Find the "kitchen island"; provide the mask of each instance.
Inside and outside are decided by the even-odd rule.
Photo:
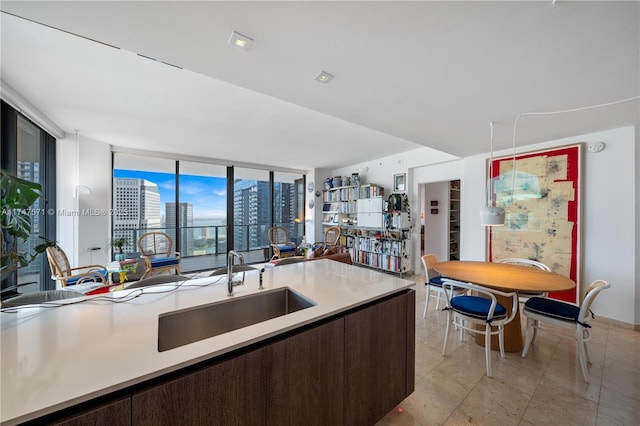
[[[227,296],[226,276],[190,280],[179,286],[167,285],[63,301],[76,303],[54,308],[24,308],[15,313],[1,313],[1,424],[16,424],[33,420],[39,423],[85,420],[97,424],[106,419],[107,424],[166,424],[207,422],[213,424],[373,424],[414,390],[415,283],[379,272],[327,260],[319,260],[266,269],[263,278],[265,290],[259,290],[259,271],[247,272],[244,286],[234,287],[234,296]],[[159,317],[163,314],[272,290],[286,286],[313,302],[312,307],[161,352],[157,349]]]

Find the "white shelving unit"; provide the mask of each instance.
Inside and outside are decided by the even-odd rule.
[[[411,272],[412,265],[409,215],[408,211],[386,211],[387,200],[384,196],[384,188],[371,184],[358,187],[351,186],[335,188],[323,192],[323,226],[337,225],[341,227],[342,233],[340,244],[340,252],[349,252],[354,264],[393,273],[404,274]]]

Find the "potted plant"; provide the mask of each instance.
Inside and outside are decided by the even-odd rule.
[[[1,227],[0,238],[1,280],[8,278],[19,269],[27,266],[41,253],[45,251],[48,246],[55,245],[55,242],[42,237],[43,243],[36,245],[32,250],[18,251],[20,241],[27,241],[31,234],[31,220],[34,214],[33,204],[42,196],[41,185],[17,177],[4,169],[0,169],[0,188],[2,203],[0,210],[0,221]],[[3,288],[0,293],[15,290],[18,286],[9,282],[9,287]]]
[[[115,260],[120,261],[124,260],[126,259],[126,255],[123,250],[124,245],[128,242],[126,238],[124,237],[119,237],[121,238],[117,238],[112,241],[112,245],[117,251],[114,256]]]

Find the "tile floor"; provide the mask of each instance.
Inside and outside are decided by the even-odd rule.
[[[505,359],[500,359],[498,351],[493,351],[492,378],[488,378],[485,371],[484,348],[476,344],[471,334],[466,334],[461,342],[458,331],[450,334],[446,358],[441,355],[447,313],[435,310],[435,298],[431,296],[427,319],[422,319],[425,297],[425,285],[416,285],[416,366],[415,391],[377,425],[488,425],[497,426],[518,425],[522,426],[543,425],[595,425],[640,425],[640,332],[611,325],[605,320],[592,320],[592,340],[588,343],[592,362],[589,368],[591,384],[584,383],[577,357],[575,341],[541,331],[525,359],[518,353],[507,353]],[[416,283],[424,283],[423,276],[413,276]],[[598,297],[607,297],[605,291]]]

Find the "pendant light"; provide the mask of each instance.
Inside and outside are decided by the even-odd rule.
[[[487,203],[485,207],[480,210],[480,221],[483,226],[502,226],[505,222],[505,210],[502,208],[494,205],[492,196],[493,190],[493,175],[492,171],[493,165],[493,129],[494,123],[490,121],[490,148],[489,171],[489,177],[487,185]]]

